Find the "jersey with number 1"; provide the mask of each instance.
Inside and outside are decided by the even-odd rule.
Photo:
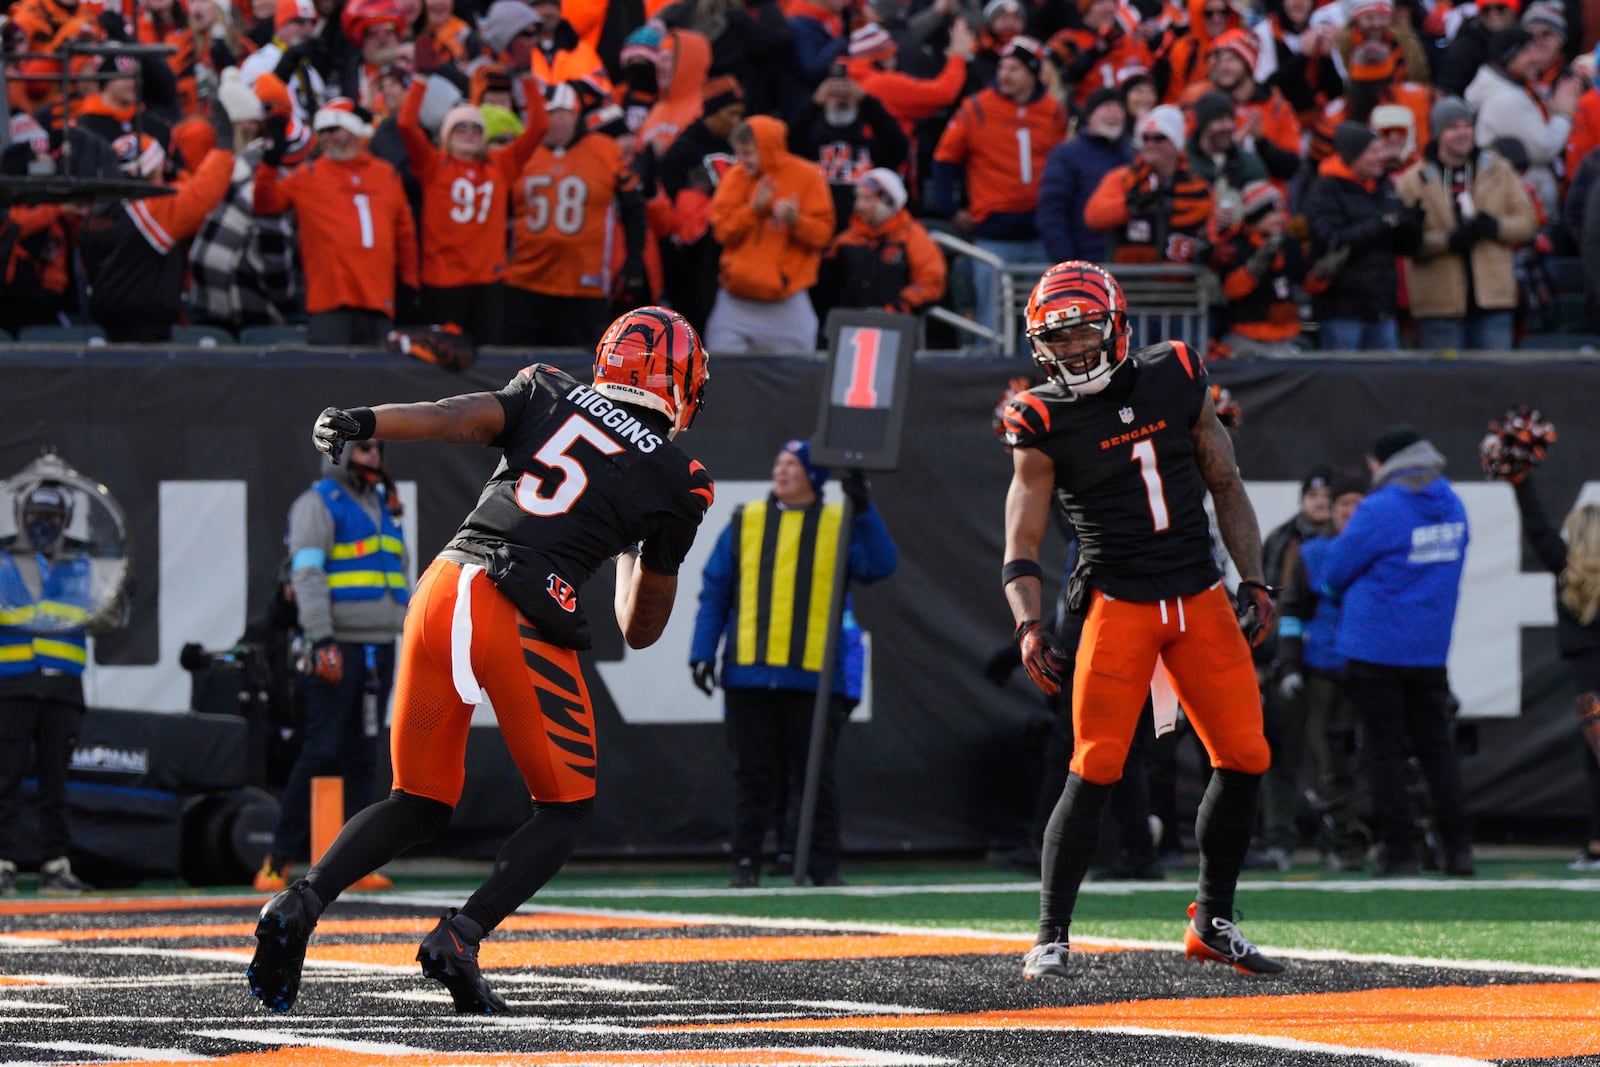
[[[706,469],[667,440],[668,423],[664,415],[615,403],[553,366],[536,364],[524,369],[495,395],[505,410],[505,427],[494,443],[503,449],[502,460],[481,493],[479,501],[448,546],[489,561],[489,575],[528,619],[558,641],[565,630],[580,635],[571,647],[586,648],[587,630],[575,593],[596,569],[625,547],[642,541],[641,564],[659,574],[675,576],[713,499],[714,485]]]
[[[1039,449],[1054,462],[1057,499],[1078,534],[1083,568],[1092,586],[1115,598],[1148,602],[1201,592],[1221,578],[1212,555],[1204,486],[1190,433],[1201,414],[1209,386],[1202,360],[1179,341],[1146,347],[1133,354],[1101,393],[1078,397],[1054,381],[1016,395],[1003,414],[1007,442],[1014,447]]]
[[[1037,207],[1041,179],[1048,155],[1066,136],[1066,114],[1051,92],[1042,92],[1028,104],[1017,104],[990,87],[966,98],[951,117],[935,149],[934,160],[965,167],[967,208],[979,223],[996,213],[1033,213]]]

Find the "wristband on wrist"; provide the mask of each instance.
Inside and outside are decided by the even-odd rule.
[[[1024,577],[1032,577],[1043,581],[1043,570],[1036,561],[1024,559],[1015,559],[1006,562],[1002,569],[1002,586],[1008,585],[1016,579]]]
[[[358,423],[359,428],[357,432],[351,439],[356,440],[368,440],[374,436],[376,429],[376,416],[370,407],[361,407],[353,409],[347,409],[347,413]]]

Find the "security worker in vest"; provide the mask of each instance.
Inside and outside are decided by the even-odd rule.
[[[90,563],[82,545],[66,537],[74,503],[70,489],[59,483],[42,481],[20,496],[17,533],[0,546],[0,725],[0,896],[14,896],[16,888],[20,788],[33,750],[38,788],[40,891],[41,895],[76,895],[90,888],[72,872],[68,855],[70,837],[66,817],[66,774],[85,701],[81,677],[87,663],[86,632],[90,594]]]
[[[306,718],[299,752],[286,784],[272,846],[254,883],[258,892],[276,892],[285,888],[291,862],[310,859],[310,783],[315,776],[343,776],[346,819],[374,801],[378,745],[394,671],[395,639],[402,629],[408,601],[407,552],[398,522],[402,509],[377,441],[361,441],[347,445],[348,462],[338,467],[324,460],[321,479],[298,497],[290,509],[287,538],[292,582],[304,639],[311,643]],[[362,889],[389,888],[389,880],[374,872],[355,884]]]
[[[718,680],[714,665],[719,642],[723,645],[722,675],[728,732],[735,763],[734,858],[733,888],[759,885],[759,859],[766,830],[778,812],[788,809],[793,819],[804,777],[837,551],[848,551],[847,580],[868,585],[892,574],[899,552],[871,501],[861,471],[851,471],[840,483],[854,510],[847,536],[841,537],[843,506],[822,503],[822,487],[830,471],[811,464],[808,441],[786,442],[773,463],[772,490],[764,504],[741,505],[720,537],[705,569],[690,657],[694,683],[709,696]],[[861,634],[847,594],[838,635],[810,866],[815,885],[839,885],[840,824],[834,758],[840,731],[861,695],[864,662]]]

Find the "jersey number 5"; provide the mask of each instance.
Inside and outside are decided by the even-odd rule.
[[[1148,439],[1137,442],[1132,448],[1132,458],[1139,463],[1141,476],[1144,482],[1155,532],[1168,530],[1170,523],[1168,510],[1164,495],[1164,486],[1158,467],[1154,443]]]
[[[553,471],[561,471],[562,479],[547,495],[548,480],[526,472],[518,479],[515,498],[522,509],[536,516],[549,517],[567,513],[587,488],[588,476],[582,464],[568,452],[581,440],[588,443],[605,456],[623,452],[624,447],[583,416],[574,414],[538,449],[533,458]]]

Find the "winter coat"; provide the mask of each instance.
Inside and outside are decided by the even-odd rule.
[[[1111,140],[1091,134],[1080,128],[1079,134],[1053,149],[1047,159],[1040,187],[1037,221],[1047,258],[1054,263],[1075,258],[1099,263],[1106,257],[1106,239],[1103,233],[1089,228],[1084,219],[1084,210],[1091,194],[1111,169],[1131,164],[1134,153],[1127,139]]]
[[[1558,215],[1560,208],[1555,162],[1565,149],[1572,126],[1570,118],[1549,111],[1528,87],[1513,80],[1497,67],[1485,66],[1480,69],[1466,90],[1465,100],[1476,112],[1475,139],[1479,145],[1489,145],[1499,137],[1512,137],[1521,141],[1527,152],[1529,165],[1525,176],[1538,192],[1540,203],[1547,217]]]
[[[1336,641],[1337,650],[1348,659],[1389,666],[1443,667],[1447,661],[1469,536],[1465,507],[1442,474],[1445,459],[1424,439],[1389,457],[1374,477],[1374,491],[1359,504],[1342,533],[1331,544],[1321,570],[1320,594],[1340,596],[1343,602]]]
[[[828,184],[815,163],[786,151],[786,124],[768,116],[754,116],[748,120],[758,147],[761,173],[753,176],[742,166],[734,166],[724,175],[712,199],[712,231],[723,247],[719,268],[719,284],[731,294],[748,300],[781,301],[815,284],[822,254],[834,233],[833,203]],[[772,214],[772,204],[791,196],[798,201],[799,217],[793,224],[785,224]],[[770,202],[758,212],[753,203],[760,183],[770,177],[774,187]]]
[[[850,215],[847,229],[835,239],[822,266],[818,287],[813,293],[819,315],[825,317],[827,308],[836,307],[882,309],[900,313],[913,313],[939,300],[945,292],[947,271],[944,255],[922,226],[904,208],[877,228],[855,215]]]
[[[1363,181],[1336,155],[1324,160],[1301,205],[1309,223],[1314,258],[1337,246],[1349,247],[1351,254],[1326,291],[1313,298],[1313,308],[1317,319],[1349,319],[1378,323],[1395,315],[1399,279],[1394,257],[1414,253],[1421,243],[1421,225],[1413,213],[1407,214],[1393,184],[1387,180]],[[1400,218],[1400,224],[1390,228],[1384,217]]]
[[[1518,289],[1513,273],[1513,248],[1532,239],[1537,229],[1537,214],[1515,171],[1504,159],[1489,151],[1479,151],[1471,163],[1474,168],[1470,194],[1477,213],[1494,218],[1500,228],[1496,237],[1477,240],[1465,256],[1449,247],[1450,236],[1462,223],[1460,211],[1433,152],[1402,174],[1397,187],[1402,200],[1409,204],[1420,202],[1425,210],[1422,247],[1405,262],[1411,313],[1417,317],[1461,317],[1469,312],[1467,266],[1471,267],[1471,299],[1478,310],[1510,310],[1518,305]]]

